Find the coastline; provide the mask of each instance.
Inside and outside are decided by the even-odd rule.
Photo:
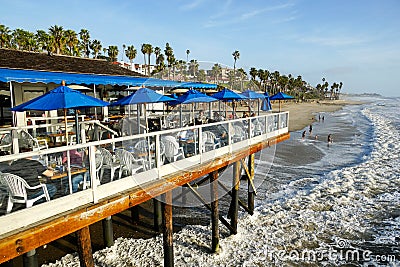
[[[363,104],[363,102],[350,100],[323,100],[325,101],[304,102],[300,103],[296,103],[292,101],[288,101],[284,103],[281,103],[281,111],[289,111],[289,132],[297,131],[303,129],[314,122],[316,120],[318,120],[318,113],[333,112],[342,109],[346,105],[356,105]],[[279,110],[279,105],[277,101],[274,103],[272,103],[272,110]]]

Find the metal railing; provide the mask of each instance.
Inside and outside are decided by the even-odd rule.
[[[82,206],[92,204],[120,193],[129,190],[188,168],[197,164],[213,160],[213,159],[258,143],[262,141],[288,132],[289,112],[281,112],[246,118],[160,131],[91,142],[22,153],[0,156],[0,164],[4,165],[15,160],[26,158],[32,158],[38,160],[44,165],[49,166],[64,175],[63,179],[50,179],[57,187],[57,192],[50,201],[36,205],[30,208],[23,208],[4,215],[7,203],[0,206],[4,216],[0,216],[0,235],[39,221],[48,219]],[[123,173],[119,180],[119,170],[116,170],[112,179],[108,169],[101,172],[105,157],[100,156],[102,148],[110,151],[116,164],[119,165],[118,153],[123,150],[130,152],[134,157],[136,166],[141,164],[143,167],[131,172]],[[85,161],[82,167],[85,168],[84,178],[78,191],[74,192],[72,185],[75,173],[70,155],[77,151],[85,155]],[[61,156],[67,156],[66,167],[60,167]],[[210,140],[208,136],[209,132],[214,139]],[[170,151],[172,146],[177,151]]]

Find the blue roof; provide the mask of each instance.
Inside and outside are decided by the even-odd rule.
[[[216,88],[218,85],[213,84],[182,82],[143,77],[109,75],[93,74],[84,74],[74,73],[58,72],[31,70],[25,70],[4,68],[0,68],[0,81],[7,82],[14,82],[21,83],[25,82],[34,83],[52,83],[61,84],[63,80],[68,84],[90,84],[103,85],[107,84],[114,85],[138,86],[171,87],[196,88]]]
[[[40,110],[44,111],[49,110],[65,109],[76,108],[97,107],[101,107],[109,105],[109,103],[93,97],[84,94],[76,90],[74,90],[66,86],[60,86],[42,95],[30,100],[15,107],[10,110],[16,111],[35,110]]]
[[[174,99],[170,97],[160,94],[150,89],[146,88],[141,88],[134,93],[133,93],[111,104],[112,106],[121,105],[141,104],[146,103],[153,103],[162,102],[173,101]]]

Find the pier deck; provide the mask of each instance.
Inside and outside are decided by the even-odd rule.
[[[156,163],[155,167],[143,172],[108,183],[96,186],[26,209],[19,210],[0,217],[0,264],[74,232],[79,231],[99,221],[133,207],[148,200],[169,192],[174,189],[218,170],[223,167],[243,159],[279,142],[286,140],[290,137],[288,130],[288,113],[276,113],[258,117],[265,122],[265,131],[255,136],[249,129],[249,138],[235,142],[229,141],[227,145],[211,151],[204,152],[200,151],[196,155],[171,163],[163,165]],[[111,142],[120,142],[135,138],[147,138],[151,135],[156,141],[156,148],[161,135],[167,134],[163,131],[131,137],[117,138]],[[110,144],[111,140],[106,140],[77,145],[67,148],[87,148],[94,154],[94,146],[100,146]],[[63,148],[52,148],[45,152],[31,152],[8,156],[0,158],[0,161],[5,161],[15,158],[21,158],[22,154],[31,155],[63,151]],[[272,121],[276,126],[268,128],[269,117],[275,117]],[[95,170],[91,175],[92,184],[95,184],[96,174]],[[89,169],[94,170],[94,158]],[[201,132],[203,126],[194,126]],[[233,122],[226,122],[229,129]],[[156,158],[160,155],[157,150]]]

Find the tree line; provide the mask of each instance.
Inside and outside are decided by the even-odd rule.
[[[223,81],[221,64],[214,64],[210,70],[199,69],[199,62],[195,59],[189,59],[190,49],[186,49],[186,60],[176,58],[172,46],[167,42],[163,50],[158,46],[147,43],[143,43],[140,48],[144,61],[145,75],[168,79],[176,79],[188,81],[213,82],[218,84],[222,87],[226,86],[236,90],[244,90],[250,83],[254,83],[262,90],[271,94],[283,91],[294,96],[298,99],[316,98],[321,99],[338,99],[343,85],[343,82],[329,84],[324,77],[315,87],[309,85],[300,75],[295,78],[292,74],[281,75],[279,71],[272,71],[250,67],[249,76],[243,68],[236,69],[236,64],[240,57],[240,52],[236,50],[232,54],[234,63],[233,70],[225,71],[229,82]],[[88,29],[82,29],[78,32],[71,29],[65,29],[61,26],[56,25],[49,27],[48,31],[39,30],[35,33],[21,29],[12,30],[7,26],[0,24],[0,48],[5,48],[36,52],[46,52],[50,54],[64,55],[98,59],[104,59],[112,62],[116,61],[120,52],[117,45],[103,46],[100,40],[92,39]],[[138,56],[138,52],[134,45],[128,45],[122,44],[122,56],[126,56],[132,66],[134,59]],[[155,55],[154,67],[151,71],[151,55]]]

